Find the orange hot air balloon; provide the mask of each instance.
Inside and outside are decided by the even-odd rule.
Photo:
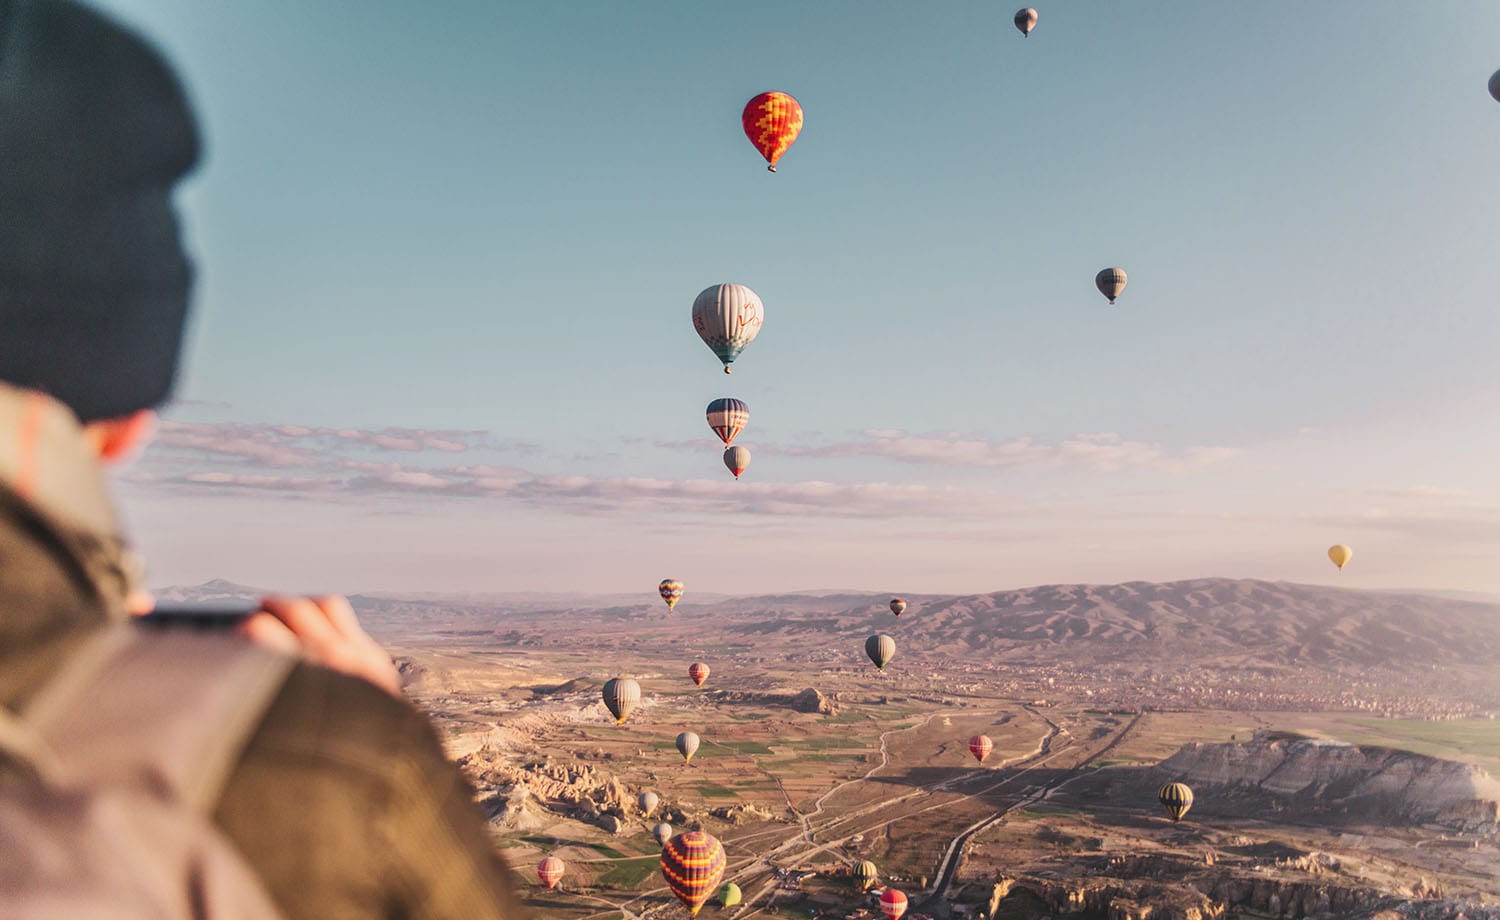
[[[743,129],[751,142],[768,162],[768,170],[775,173],[776,163],[797,138],[803,126],[803,112],[797,100],[783,92],[765,92],[751,99],[746,105],[742,114]]]
[[[710,674],[710,669],[708,665],[702,662],[695,662],[689,668],[688,673],[695,685],[701,687]]]
[[[543,859],[537,866],[538,879],[544,884],[547,889],[555,889],[563,876],[565,869],[563,861],[555,857],[550,856]]]
[[[969,741],[969,750],[978,762],[982,763],[993,750],[993,743],[991,739],[984,735],[974,735]]]
[[[890,920],[899,920],[906,913],[908,905],[908,899],[904,892],[893,888],[887,888],[880,898],[880,908],[883,914]]]

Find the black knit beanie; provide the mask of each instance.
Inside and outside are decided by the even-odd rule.
[[[165,61],[139,38],[83,6],[64,0],[0,0],[0,381],[51,393],[85,421],[121,416],[160,404],[171,394],[193,274],[182,247],[171,197],[172,185],[198,161],[199,137],[181,86]]]

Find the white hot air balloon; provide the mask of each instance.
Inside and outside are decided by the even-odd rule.
[[[739,284],[726,283],[707,288],[698,295],[693,304],[692,317],[695,328],[702,339],[723,363],[726,374],[730,372],[730,366],[744,349],[756,338],[763,324],[764,308],[761,299],[750,288]]]

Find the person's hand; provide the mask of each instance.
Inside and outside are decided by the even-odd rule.
[[[275,650],[298,656],[314,664],[366,680],[394,695],[400,696],[400,677],[390,655],[363,630],[350,603],[340,595],[314,598],[273,597],[264,599],[260,608],[236,629],[245,638]]]

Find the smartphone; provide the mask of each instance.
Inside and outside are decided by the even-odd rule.
[[[225,605],[221,606],[159,606],[150,613],[135,620],[139,625],[150,628],[181,628],[208,631],[232,630],[259,608],[249,605]]]

